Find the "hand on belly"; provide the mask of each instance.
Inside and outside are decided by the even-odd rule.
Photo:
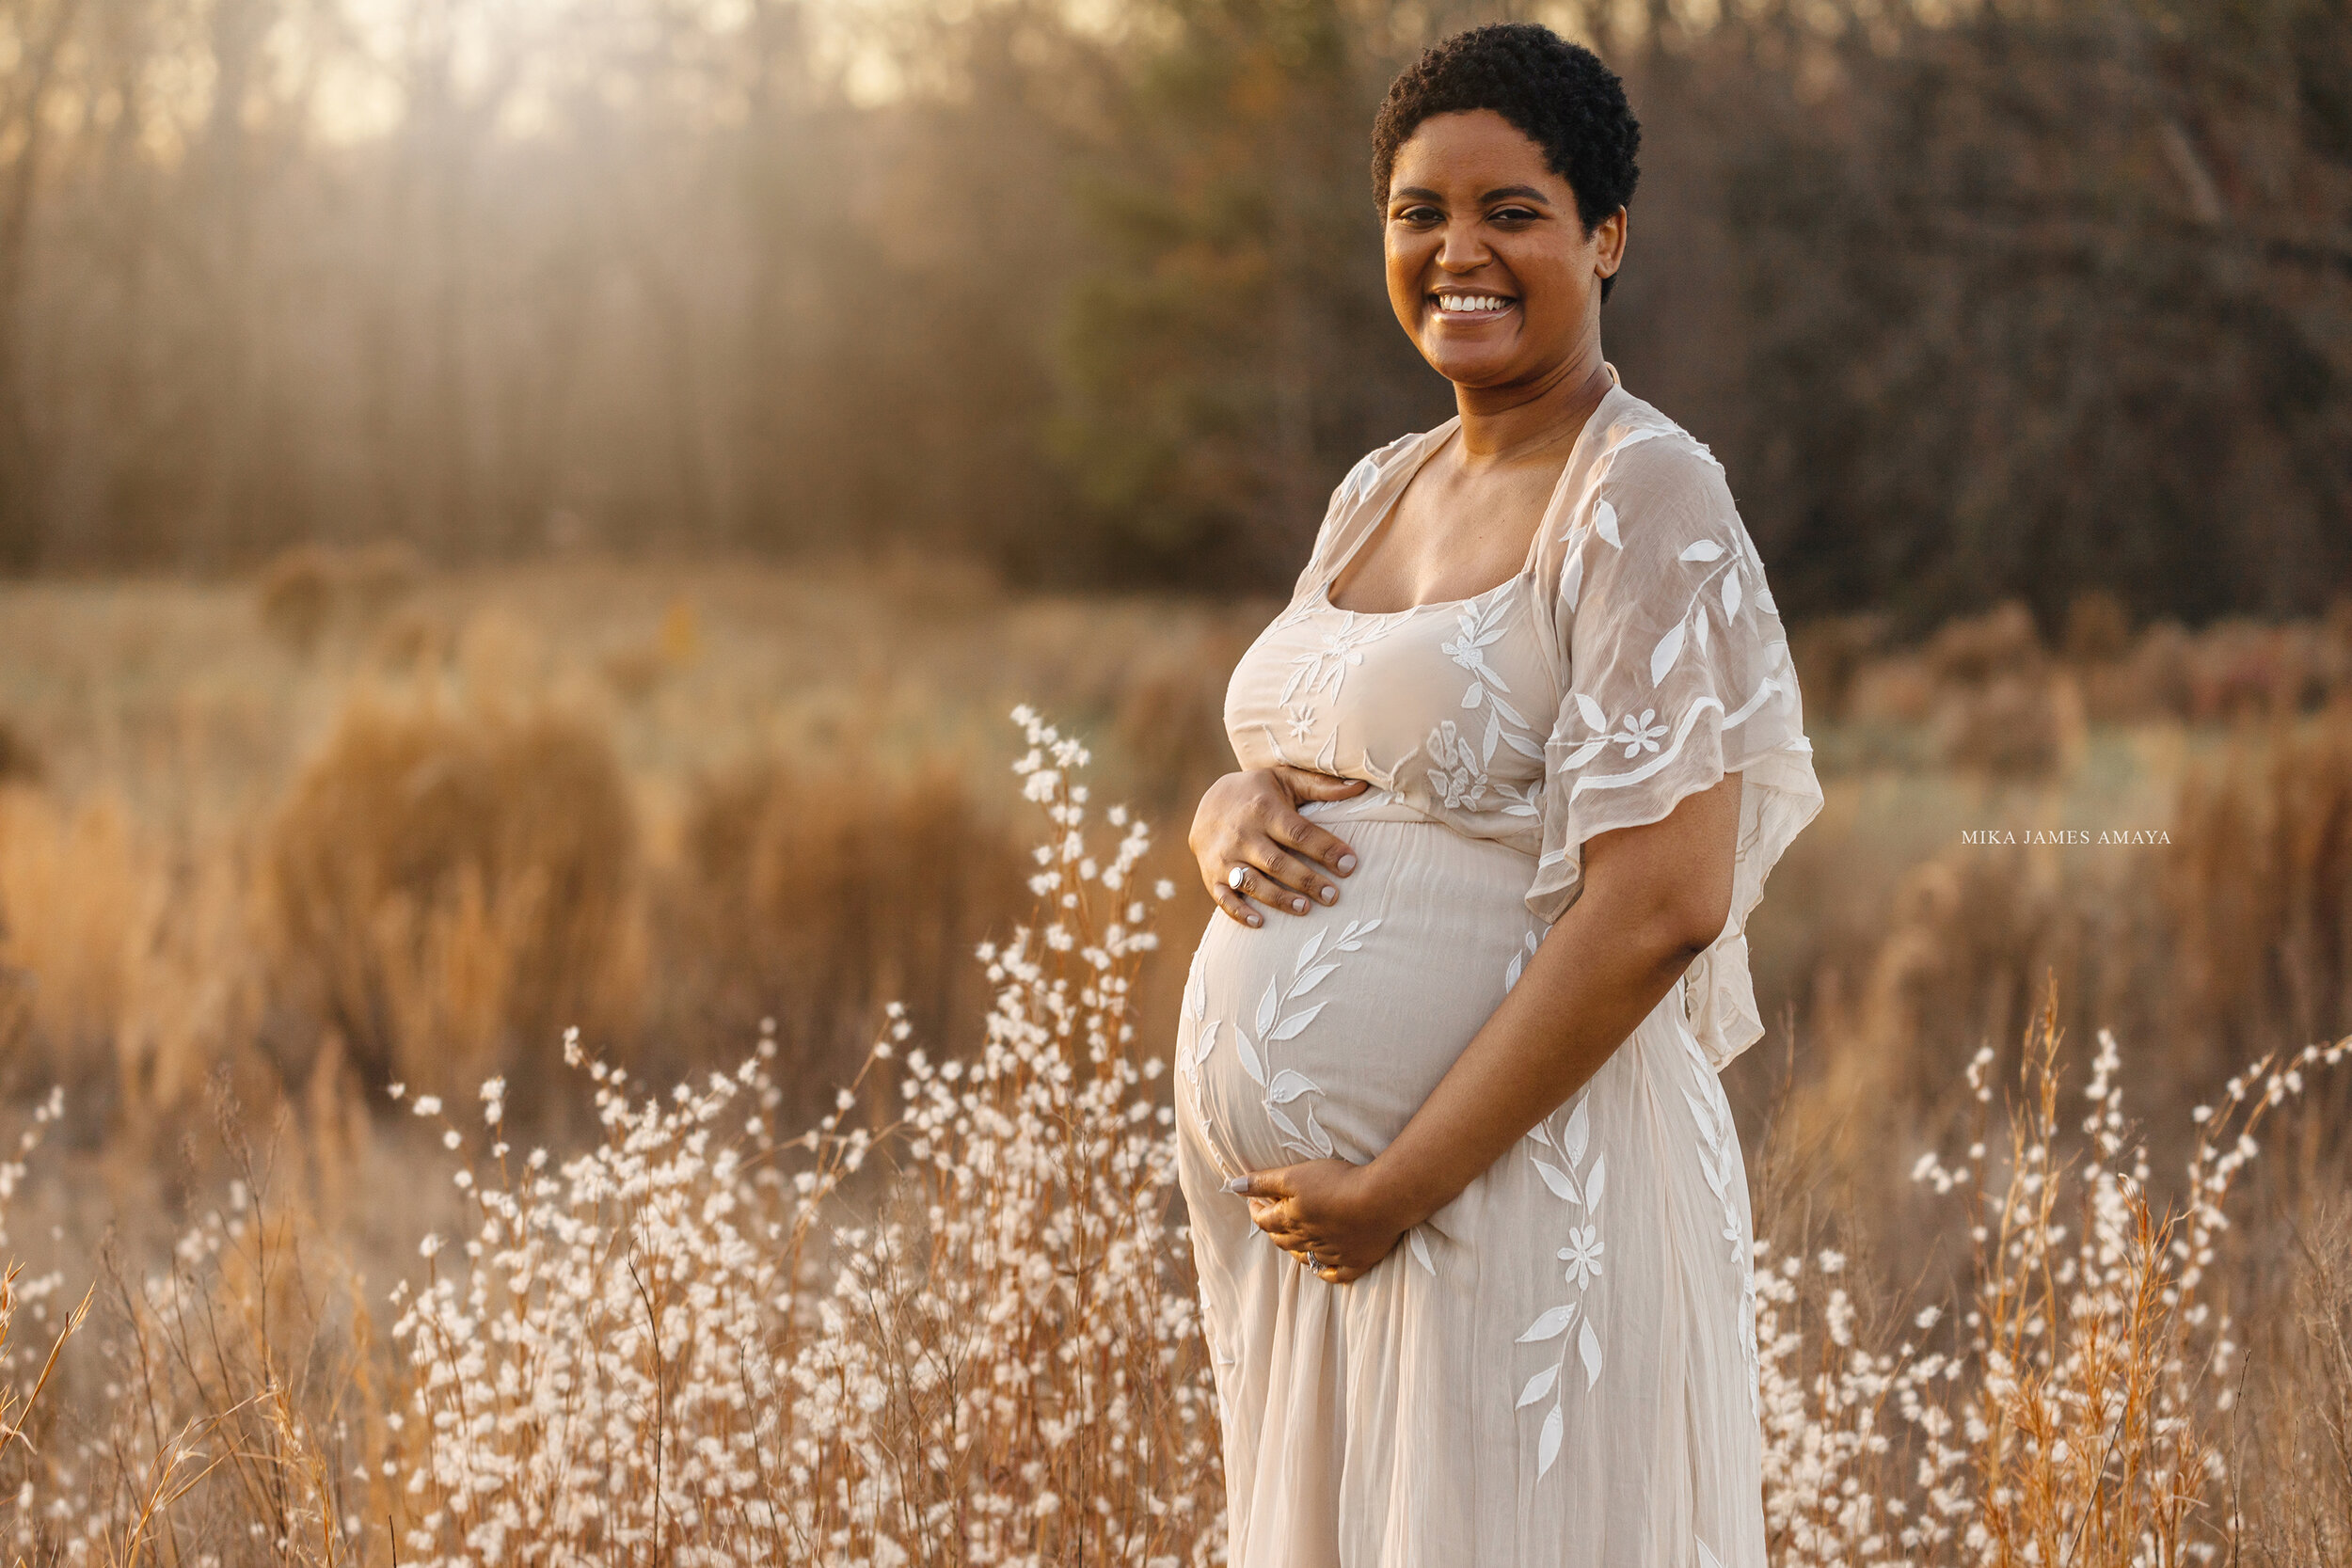
[[[1332,1157],[1250,1173],[1229,1183],[1229,1189],[1247,1197],[1253,1221],[1276,1244],[1329,1283],[1350,1283],[1364,1275],[1395,1246],[1406,1227],[1401,1219],[1388,1212],[1365,1174],[1367,1167]]]

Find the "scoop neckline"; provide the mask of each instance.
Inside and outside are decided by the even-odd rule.
[[[1427,434],[1437,438],[1416,456],[1379,516],[1350,545],[1345,554],[1328,570],[1321,574],[1316,594],[1323,607],[1335,612],[1373,620],[1398,620],[1428,610],[1454,609],[1476,603],[1495,595],[1531,577],[1538,567],[1545,530],[1586,442],[1598,425],[1601,407],[1624,385],[1613,365],[1603,361],[1612,384],[1581,428],[1533,531],[1522,566],[1515,575],[1477,594],[1455,599],[1425,602],[1399,610],[1381,611],[1356,610],[1338,606],[1331,596],[1332,585],[1383,525],[1390,520],[1404,493],[1417,474],[1454,433],[1461,420],[1458,412]]]
[[[1396,610],[1381,611],[1355,610],[1337,606],[1330,596],[1330,579],[1327,578],[1318,587],[1317,595],[1323,608],[1338,613],[1351,615],[1366,620],[1398,619],[1432,610],[1454,609],[1473,604],[1496,595],[1520,583],[1535,570],[1533,558],[1518,574],[1480,593],[1461,598],[1425,602]]]

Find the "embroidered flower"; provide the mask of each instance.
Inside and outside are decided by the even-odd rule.
[[[1657,752],[1660,749],[1657,737],[1666,734],[1666,725],[1651,722],[1656,717],[1656,709],[1644,709],[1638,720],[1629,714],[1621,719],[1619,730],[1607,737],[1611,742],[1623,744],[1626,758],[1632,758],[1644,751]]]
[[[1432,788],[1447,809],[1476,809],[1486,791],[1486,779],[1475,748],[1460,734],[1454,721],[1443,720],[1431,731],[1424,747],[1435,765],[1426,772]]]
[[[1570,1246],[1558,1250],[1557,1257],[1567,1264],[1565,1279],[1581,1288],[1586,1287],[1592,1278],[1603,1273],[1599,1259],[1604,1248],[1597,1226],[1570,1227]]]

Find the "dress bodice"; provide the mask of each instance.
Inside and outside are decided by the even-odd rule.
[[[1820,805],[1786,639],[1756,553],[1712,455],[1676,423],[1613,382],[1579,436],[1535,529],[1520,573],[1478,595],[1391,612],[1349,611],[1332,604],[1330,585],[1389,515],[1413,475],[1456,429],[1458,418],[1391,443],[1361,459],[1336,489],[1291,600],[1240,659],[1228,689],[1225,724],[1238,760],[1248,768],[1282,763],[1368,782],[1367,792],[1313,810],[1343,836],[1345,819],[1424,820],[1522,850],[1529,858],[1529,908],[1554,920],[1581,892],[1582,844],[1597,832],[1661,820],[1681,798],[1741,771],[1742,807],[1731,921],[1692,974],[1692,1022],[1718,1064],[1761,1034],[1747,974],[1744,925],[1772,862]]]

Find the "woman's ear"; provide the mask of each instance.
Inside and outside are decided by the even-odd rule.
[[[1629,212],[1621,205],[1616,211],[1602,220],[1596,237],[1598,242],[1596,260],[1596,272],[1604,278],[1613,278],[1622,264],[1628,235]]]

